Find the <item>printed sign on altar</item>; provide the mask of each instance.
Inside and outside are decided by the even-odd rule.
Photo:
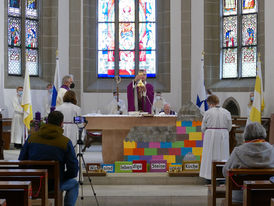
[[[115,168],[114,164],[102,164],[102,168],[105,172],[110,173],[114,173],[115,172]]]
[[[132,172],[146,172],[147,170],[147,164],[146,160],[133,160]]]
[[[200,169],[200,161],[183,161],[183,171],[199,171]]]
[[[167,168],[167,160],[151,160],[150,163],[150,172],[166,172]]]

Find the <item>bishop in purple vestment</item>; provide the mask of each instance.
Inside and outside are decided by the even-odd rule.
[[[140,70],[134,81],[133,81],[128,85],[127,90],[128,108],[128,112],[133,111],[141,111],[151,113],[154,97],[154,89],[152,85],[146,82],[146,71],[144,70]],[[143,86],[138,84],[141,79],[143,83]]]

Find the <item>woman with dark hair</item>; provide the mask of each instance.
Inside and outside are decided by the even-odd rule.
[[[78,128],[76,124],[74,124],[74,117],[81,116],[81,108],[75,104],[77,104],[77,102],[76,95],[74,91],[70,90],[66,92],[63,98],[63,104],[60,104],[62,105],[56,107],[56,111],[59,111],[63,113],[64,117],[64,128],[63,126],[64,132],[64,136],[67,136],[72,141],[73,145],[76,145],[78,134]]]
[[[204,132],[203,148],[201,166],[200,172],[200,176],[208,180],[208,184],[210,182],[211,178],[212,161],[218,161],[227,160],[229,157],[229,131],[231,130],[232,124],[231,116],[230,112],[223,108],[219,106],[219,99],[216,95],[212,95],[207,98],[207,102],[210,108],[210,109],[205,112],[202,123],[202,132]]]

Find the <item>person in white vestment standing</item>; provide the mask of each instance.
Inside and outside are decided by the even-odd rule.
[[[53,87],[51,83],[47,85],[46,90],[47,88],[47,93],[44,97],[44,102],[43,100],[45,112],[44,112],[45,114],[44,115],[46,118],[49,114],[51,110],[51,106],[52,96],[53,90],[52,86]]]
[[[72,77],[73,76],[67,75],[63,77],[62,82],[62,86],[59,88],[56,102],[56,106],[58,106],[62,104],[63,102],[63,98],[66,92],[75,87],[75,83],[74,85]]]
[[[126,114],[127,112],[127,110],[124,100],[123,100],[119,97],[118,103],[117,100],[117,93],[115,90],[113,93],[113,98],[109,105],[108,106],[108,113],[111,114]]]
[[[204,132],[203,148],[201,165],[200,172],[200,177],[207,179],[210,182],[211,178],[212,161],[220,161],[229,159],[229,132],[232,127],[232,121],[230,112],[223,108],[219,106],[219,99],[216,95],[212,95],[207,98],[207,102],[210,108],[210,109],[205,112],[202,123],[202,132]]]
[[[78,136],[78,128],[76,124],[74,124],[74,117],[81,116],[81,109],[80,107],[75,104],[77,104],[76,95],[74,91],[70,90],[66,92],[63,99],[63,104],[57,107],[56,106],[56,111],[59,111],[63,113],[64,117],[64,122],[63,127],[64,133],[63,135],[69,138],[72,142],[73,146],[75,146],[77,142]]]
[[[23,112],[23,107],[21,106],[23,91],[23,87],[19,86],[21,87],[17,87],[17,92],[16,96],[13,97],[12,102],[14,112],[12,120],[11,131],[11,143],[14,143],[14,147],[18,149],[22,148],[24,133]]]
[[[162,98],[161,92],[156,92],[156,95],[154,100],[152,109],[155,115],[158,115],[163,109],[166,102],[163,97]]]

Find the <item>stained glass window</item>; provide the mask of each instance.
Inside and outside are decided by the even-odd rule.
[[[9,0],[8,3],[8,14],[12,16],[20,16],[21,14],[21,5],[20,0]]]
[[[237,14],[237,0],[224,0],[223,3],[223,15],[233,15]]]
[[[29,48],[37,48],[38,46],[38,23],[37,21],[27,20],[25,22],[26,33],[25,31],[25,46]]]
[[[8,45],[12,47],[15,46],[21,46],[21,19],[15,18],[10,17],[9,19],[8,17]]]
[[[26,0],[26,16],[29,18],[33,18],[37,19],[38,17],[38,9],[37,0]]]
[[[255,45],[257,44],[257,16],[256,14],[254,15],[244,15],[242,18],[242,45],[246,46]]]
[[[237,17],[235,16],[231,16],[229,17],[225,17],[223,20],[223,43],[225,47],[233,47],[237,46]]]
[[[242,6],[243,14],[252,13],[256,13],[257,11],[257,0],[242,0]]]
[[[22,75],[22,71],[24,68],[29,70],[29,74],[37,76],[39,72],[38,66],[39,64],[38,60],[39,60],[39,47],[38,43],[39,39],[39,29],[38,6],[38,0],[9,0],[8,3],[8,75]],[[25,18],[22,18],[21,13],[24,8]],[[21,64],[23,57],[25,60],[25,65]],[[22,24],[26,28],[22,32]]]
[[[256,76],[257,56],[257,10],[258,6],[256,0],[223,0],[222,9],[223,13],[222,18],[222,47],[221,51],[222,59],[222,68],[221,73],[222,78],[239,78],[254,77]],[[241,24],[237,25],[239,21]]]
[[[8,50],[8,74],[17,75],[21,75],[21,49],[19,48],[13,48],[9,47]]]
[[[98,0],[97,31],[98,40],[97,45],[97,61],[98,77],[114,77],[115,74],[119,74],[122,77],[134,77],[136,73],[139,69],[146,69],[147,71],[148,77],[156,77],[156,5],[155,0]],[[119,11],[117,16],[115,15],[115,11]]]
[[[33,49],[26,49],[26,69],[30,70],[29,71],[29,75],[38,75],[38,51]]]

